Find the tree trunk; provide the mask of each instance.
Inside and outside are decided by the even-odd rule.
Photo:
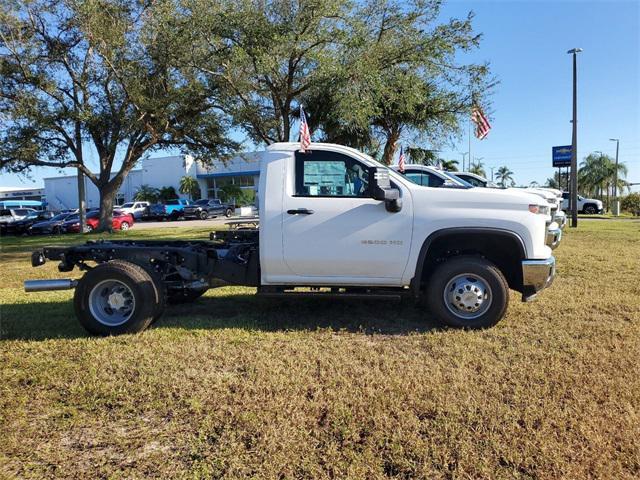
[[[392,165],[393,161],[397,148],[397,144],[400,136],[400,132],[394,129],[387,135],[387,140],[384,148],[382,162],[386,165]]]
[[[98,187],[100,196],[100,214],[98,227],[96,231],[101,232],[112,232],[112,215],[115,196],[119,187],[110,182],[106,184]]]

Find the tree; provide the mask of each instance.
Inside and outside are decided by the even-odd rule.
[[[475,162],[477,163],[472,163],[470,169],[469,167],[469,172],[486,178],[486,173],[484,169],[484,164],[480,161]]]
[[[328,141],[341,140],[348,145],[359,148],[366,142],[380,152],[380,160],[387,165],[393,163],[401,137],[436,145],[459,132],[460,120],[468,116],[472,102],[479,102],[495,83],[490,78],[487,64],[461,64],[457,52],[474,50],[479,44],[480,36],[473,32],[471,14],[465,19],[452,19],[445,23],[437,23],[441,2],[400,3],[394,0],[371,0],[357,4],[349,24],[348,49],[339,57],[342,67],[331,81],[331,85],[321,90],[311,89],[305,94],[304,102],[315,116],[314,122],[321,131],[320,137]]]
[[[69,0],[36,0],[28,2],[4,2],[0,8],[0,114],[5,126],[0,132],[0,168],[15,172],[26,172],[33,167],[77,168],[95,184],[100,194],[100,230],[109,230],[115,196],[127,175],[144,154],[159,148],[176,147],[213,156],[224,157],[237,147],[226,135],[228,126],[217,107],[217,91],[208,84],[206,89],[194,71],[179,63],[191,46],[185,40],[187,29],[176,21],[169,2],[130,2],[123,0],[97,0],[90,2],[76,2]],[[98,160],[99,172],[92,172],[84,159],[87,151],[93,152]]]
[[[157,202],[159,198],[159,191],[158,189],[145,184],[144,184],[139,187],[134,196],[134,200],[139,201],[145,201],[153,203]]]
[[[158,199],[161,201],[165,201],[174,199],[178,198],[178,194],[173,186],[166,186],[159,189],[158,190]]]
[[[201,193],[199,185],[196,179],[190,176],[184,175],[180,180],[179,191],[183,194],[189,195],[191,200],[198,199],[201,197]]]
[[[438,161],[437,155],[436,151],[423,148],[419,147],[408,147],[405,151],[406,154],[410,163],[415,164],[432,165],[436,165]]]
[[[506,166],[502,166],[497,169],[496,174],[497,183],[503,188],[507,188],[505,187],[510,186],[516,185],[513,179],[513,172]]]
[[[555,172],[553,177],[547,179],[545,183],[546,187],[567,191],[568,189],[569,175],[564,172],[559,173]]]
[[[597,196],[606,203],[606,209],[608,210],[610,206],[610,197],[613,193],[613,187],[616,177],[616,166],[615,162],[611,157],[600,152],[594,152],[587,156],[581,163],[578,172],[578,182],[580,190],[586,194],[592,196]],[[628,185],[624,179],[627,173],[627,167],[622,161],[617,165],[618,191],[622,193]]]
[[[183,8],[190,26],[194,32],[195,46],[190,57],[194,66],[227,94],[221,104],[237,126],[245,130],[254,142],[267,144],[291,140],[292,126],[302,94],[314,87],[327,84],[333,76],[341,41],[344,36],[344,19],[349,17],[349,3],[339,0],[310,0],[303,2],[235,0],[183,0]]]
[[[443,160],[441,161],[442,169],[446,171],[450,171],[454,172],[458,171],[458,166],[459,162],[456,160]]]
[[[248,197],[244,190],[243,190],[237,185],[231,184],[227,184],[220,188],[218,191],[219,196],[222,201],[226,203],[233,203],[240,206],[245,205],[250,202]]]

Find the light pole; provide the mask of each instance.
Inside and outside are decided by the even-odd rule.
[[[571,224],[572,228],[576,228],[578,223],[577,218],[577,135],[577,54],[583,51],[581,48],[573,48],[566,53],[573,55],[573,109],[572,132],[572,146],[571,169],[571,190],[570,194],[571,204],[571,212],[572,220]]]
[[[460,156],[461,154],[463,159],[462,166],[462,170],[464,173],[465,169],[465,157],[470,153],[468,152],[459,152]]]
[[[613,213],[614,217],[619,215],[619,202],[617,197],[618,177],[618,169],[619,147],[619,139],[611,138],[608,140],[616,142],[616,152],[615,167],[614,176],[613,199]]]

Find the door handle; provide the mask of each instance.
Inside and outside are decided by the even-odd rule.
[[[304,208],[300,208],[298,209],[293,209],[287,210],[287,213],[293,215],[300,214],[309,215],[314,213],[314,211],[309,209]]]

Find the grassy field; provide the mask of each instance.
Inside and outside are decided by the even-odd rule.
[[[412,304],[369,302],[268,301],[254,297],[250,288],[214,289],[192,305],[170,308],[154,328],[140,335],[103,339],[87,338],[73,316],[70,292],[26,294],[20,289],[23,279],[59,277],[53,263],[32,270],[27,255],[42,239],[2,240],[0,296],[0,477],[39,478],[507,478],[640,478],[640,225],[639,221],[582,221],[579,230],[569,231],[557,253],[559,277],[553,287],[533,303],[523,305],[514,293],[508,315],[496,328],[476,333],[441,329]],[[169,229],[128,234],[206,237],[205,230]],[[48,243],[70,241],[67,236]]]

